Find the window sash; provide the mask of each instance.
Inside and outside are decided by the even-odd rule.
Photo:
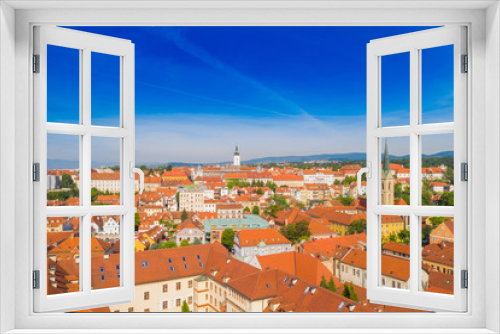
[[[461,54],[467,54],[466,45],[466,28],[458,26],[433,29],[370,41],[367,48],[367,161],[373,168],[371,175],[367,180],[367,274],[367,297],[372,301],[406,307],[422,308],[432,310],[466,311],[467,290],[461,288],[459,271],[467,268],[466,222],[467,218],[467,190],[466,183],[461,181],[460,174],[461,162],[467,162],[467,125],[466,121],[467,99],[467,75],[461,73]],[[454,296],[427,293],[419,290],[421,279],[421,232],[419,220],[421,216],[438,216],[455,217],[455,243],[460,247],[455,247],[454,266]],[[454,123],[420,124],[420,97],[421,91],[420,50],[454,44]],[[421,134],[444,134],[454,133],[454,193],[455,207],[433,207],[420,205],[421,195]],[[381,269],[381,252],[380,223],[381,215],[408,215],[410,219],[410,290],[388,289],[379,285]],[[410,126],[381,127],[381,56],[394,54],[403,52],[410,52]],[[410,206],[398,206],[380,205],[381,156],[382,148],[381,137],[410,136]]]
[[[34,182],[34,256],[33,270],[40,270],[40,289],[34,289],[34,312],[65,311],[107,305],[121,301],[130,301],[134,294],[134,250],[133,246],[134,230],[134,176],[130,174],[134,159],[134,46],[130,41],[60,28],[37,26],[34,30],[34,54],[40,54],[40,72],[34,75],[34,161],[40,163],[40,182]],[[80,124],[47,123],[47,45],[53,45],[80,50]],[[79,231],[80,235],[79,292],[47,295],[47,265],[46,218],[59,216],[80,217]],[[80,185],[80,206],[47,207],[46,193],[47,185],[47,133],[79,135],[80,139]],[[121,215],[120,268],[120,287],[97,290],[91,289],[91,219],[93,215]],[[90,105],[91,91],[91,52],[96,52],[120,56],[120,127],[115,128],[92,126]],[[90,197],[91,187],[91,136],[102,136],[120,138],[121,192],[121,203],[117,206],[92,206]]]

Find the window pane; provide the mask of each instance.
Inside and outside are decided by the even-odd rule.
[[[422,123],[429,123],[450,122],[454,122],[454,75],[453,71],[454,65],[454,45],[448,45],[434,48],[426,49],[421,50],[421,61],[422,75],[421,79],[422,99],[421,103],[422,113]]]
[[[76,206],[80,205],[79,196],[79,162],[80,158],[79,147],[79,136],[73,135],[47,134],[47,206]]]
[[[422,147],[422,205],[454,206],[454,161],[453,134],[440,134],[438,135],[425,135],[421,137]]]
[[[381,180],[381,186],[380,201],[381,205],[410,205],[410,162],[409,153],[410,147],[409,137],[390,137],[381,140],[382,148],[382,168],[380,176]]]
[[[91,194],[92,205],[120,205],[121,174],[120,161],[120,138],[92,137],[91,149],[92,153]]]
[[[91,75],[92,80],[91,91],[92,96],[91,107],[92,125],[120,127],[120,56],[109,55],[95,52],[92,52],[91,57],[92,64]]]
[[[47,121],[52,122],[78,124],[80,120],[80,50],[51,45],[47,45]]]
[[[79,233],[80,217],[47,217],[47,252],[48,280],[47,291],[48,295],[76,292],[80,290],[79,282],[80,280],[79,256],[80,242]]]
[[[402,126],[410,124],[410,55],[408,51],[403,53],[383,56],[381,58],[381,119],[383,127],[394,126]]]
[[[381,261],[380,286],[385,287],[401,289],[409,289],[410,285],[410,245],[409,222],[409,216],[389,215],[382,215],[381,218]]]
[[[454,288],[454,217],[422,217],[422,222],[421,226],[422,232],[422,283],[421,290],[428,292],[446,294],[454,294]]]
[[[91,273],[92,277],[91,282],[93,290],[116,287],[120,287],[120,271],[121,267],[120,258],[120,226],[121,216],[114,215],[110,216],[93,216],[91,224],[92,237],[91,240]]]

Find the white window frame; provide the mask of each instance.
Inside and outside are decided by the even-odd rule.
[[[135,275],[134,258],[134,183],[135,131],[134,108],[134,44],[127,40],[109,37],[57,27],[34,26],[34,54],[39,55],[39,73],[33,74],[34,94],[34,145],[33,150],[34,162],[39,163],[39,182],[33,183],[34,219],[34,270],[39,270],[39,289],[34,290],[34,311],[39,312],[81,309],[93,305],[93,307],[130,302],[134,296]],[[45,222],[48,217],[79,217],[79,248],[80,254],[79,273],[80,291],[71,293],[47,295],[47,247]],[[47,122],[47,44],[78,50],[80,62],[79,67],[80,115],[78,124],[68,124]],[[47,206],[46,194],[47,184],[47,134],[60,134],[79,136],[80,206]],[[120,215],[120,286],[106,289],[92,290],[91,281],[91,222],[92,216]],[[119,57],[120,123],[118,127],[95,126],[91,121],[91,52],[96,52]],[[92,206],[90,197],[91,187],[91,140],[97,137],[116,138],[120,140],[120,205],[104,206]]]
[[[367,45],[367,163],[372,169],[368,175],[367,212],[367,265],[368,279],[367,298],[375,302],[431,310],[466,311],[466,289],[461,289],[460,270],[467,270],[466,258],[467,254],[466,230],[467,224],[467,182],[461,180],[461,163],[467,163],[467,135],[466,126],[467,104],[467,77],[471,72],[461,73],[461,55],[467,55],[466,26],[458,26],[443,27],[374,40]],[[421,216],[455,217],[455,231],[454,266],[455,270],[453,295],[438,294],[421,291],[422,271]],[[422,50],[447,45],[453,45],[454,107],[454,122],[423,124],[421,110],[421,70]],[[453,134],[454,165],[455,207],[431,206],[422,206],[421,201],[421,175],[422,135]],[[382,215],[401,215],[410,217],[410,289],[390,289],[380,286],[381,268],[381,219]],[[383,76],[382,57],[409,52],[409,95],[410,109],[408,126],[382,127],[381,93],[383,88],[381,78]],[[381,205],[381,154],[383,150],[382,139],[392,137],[408,137],[410,147],[410,205]]]
[[[142,328],[160,329],[164,332],[175,332],[177,328],[190,329],[194,332],[206,332],[206,328],[261,328],[283,332],[341,332],[343,328],[352,332],[375,333],[429,331],[447,333],[451,332],[486,333],[500,332],[499,274],[500,270],[499,252],[500,180],[498,169],[500,161],[500,136],[498,132],[500,101],[498,94],[500,87],[500,12],[496,1],[438,1],[429,2],[401,1],[397,2],[371,1],[368,8],[361,2],[337,1],[333,2],[299,1],[288,3],[283,1],[223,3],[214,1],[201,4],[168,2],[97,2],[91,1],[71,2],[27,2],[9,1],[0,4],[0,91],[0,159],[0,218],[1,229],[0,268],[0,324],[2,332],[15,329],[17,333],[55,332],[66,333],[77,332],[69,328],[92,329],[94,333],[129,332],[140,323]],[[470,75],[468,81],[470,89],[468,100],[470,110],[468,130],[472,135],[468,144],[471,155],[469,169],[472,182],[467,193],[470,199],[468,215],[474,229],[469,228],[468,234],[471,239],[469,266],[468,312],[464,313],[404,314],[231,314],[111,314],[33,314],[31,279],[32,264],[28,247],[33,241],[31,230],[32,184],[30,180],[32,129],[31,77],[29,72],[31,59],[31,33],[33,24],[54,24],[65,25],[421,25],[466,24],[469,28]],[[484,264],[488,246],[488,267]],[[123,9],[128,5],[135,9]],[[5,209],[14,206],[15,211]]]

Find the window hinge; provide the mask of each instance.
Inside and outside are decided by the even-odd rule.
[[[33,181],[38,182],[40,181],[40,163],[33,163],[33,172],[32,170],[33,176]]]
[[[33,57],[33,73],[40,73],[40,55],[38,54],[34,54]]]
[[[468,181],[468,164],[466,163],[461,163],[461,181]]]
[[[467,289],[468,287],[468,271],[466,270],[462,270],[461,273],[461,288],[463,289]]]
[[[33,273],[33,286],[32,284],[33,289],[40,289],[40,271],[38,270],[34,270]]]
[[[461,57],[461,73],[468,73],[468,55],[462,54]]]

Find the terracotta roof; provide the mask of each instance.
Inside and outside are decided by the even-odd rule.
[[[309,230],[311,233],[312,238],[316,235],[325,235],[323,234],[332,235],[336,233],[332,230],[332,229],[321,222],[321,219],[312,219],[309,224]]]
[[[383,246],[383,250],[387,250],[395,252],[397,252],[410,256],[410,246],[408,245],[398,243],[394,242],[388,242]]]
[[[429,287],[425,292],[431,292],[440,293],[453,294],[454,292],[454,275],[446,274],[441,272],[435,271],[431,271],[429,275]]]
[[[365,232],[364,233],[349,235],[320,239],[312,241],[307,241],[301,244],[302,249],[305,254],[321,255],[327,257],[332,257],[337,252],[339,247],[359,248],[359,242],[366,244],[367,240]]]
[[[312,283],[316,285],[320,285],[323,275],[327,281],[332,277],[336,286],[339,288],[343,286],[341,282],[336,278],[320,260],[312,256],[295,252],[285,252],[281,253],[263,256],[257,256],[257,259],[262,269],[272,269],[276,268]]]
[[[238,241],[240,247],[257,246],[261,241],[268,245],[287,244],[291,244],[291,242],[277,231],[278,230],[268,228],[266,229],[248,229],[240,230],[237,234]]]
[[[303,176],[301,175],[290,174],[287,174],[283,175],[277,175],[273,176],[273,181],[292,181],[299,182],[304,180]]]

